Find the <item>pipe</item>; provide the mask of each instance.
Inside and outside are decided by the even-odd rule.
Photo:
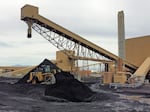
[[[29,21],[27,21],[28,28],[27,31],[27,37],[30,38],[32,37],[32,25],[33,23]]]

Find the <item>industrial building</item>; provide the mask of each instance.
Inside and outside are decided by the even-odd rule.
[[[139,67],[142,63],[147,57],[150,57],[150,35],[146,36],[137,37],[126,39],[125,43],[126,49],[126,60],[127,60],[135,65]]]
[[[28,112],[32,111],[37,112],[43,112],[56,111],[60,112],[73,111],[84,112],[88,111],[103,112],[109,111],[112,112],[116,112],[120,111],[125,112],[149,112],[150,108],[150,54],[149,50],[150,46],[150,36],[133,37],[128,39],[125,38],[124,12],[119,10],[118,15],[118,55],[112,53],[97,45],[82,37],[76,34],[46,18],[39,14],[38,7],[30,5],[26,5],[21,8],[21,20],[27,24],[27,38],[32,38],[32,29],[33,30],[50,43],[58,49],[55,54],[56,54],[56,58],[53,60],[49,59],[45,59],[40,63],[36,65],[32,66],[0,66],[0,98],[1,96],[0,105],[0,111],[9,111],[19,112],[21,111]],[[46,51],[51,50],[46,48],[42,50]],[[33,38],[37,38],[34,34]],[[34,41],[31,39],[27,41]]]
[[[53,45],[59,49],[59,50],[56,54],[56,59],[55,64],[64,71],[75,72],[76,72],[80,69],[78,69],[78,64],[75,63],[79,60],[91,61],[100,62],[102,63],[105,70],[103,73],[103,80],[105,84],[116,83],[120,83],[125,84],[126,82],[131,83],[139,83],[143,84],[145,79],[145,76],[149,73],[150,65],[150,53],[148,52],[150,47],[150,43],[149,45],[150,40],[149,36],[135,38],[127,39],[125,41],[124,20],[124,15],[123,11],[118,12],[118,45],[119,56],[116,55],[91,42],[78,35],[59,25],[47,19],[39,14],[39,12],[38,7],[37,7],[30,5],[25,5],[25,6],[21,8],[21,20],[27,23],[28,27],[27,32],[27,37],[30,38],[32,37],[32,29],[34,30]],[[130,81],[133,80],[135,81]]]

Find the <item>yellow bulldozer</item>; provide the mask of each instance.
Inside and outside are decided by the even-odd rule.
[[[54,84],[55,83],[55,79],[54,74],[56,73],[55,69],[53,72],[48,73],[44,73],[37,71],[39,72],[30,72],[30,75],[28,81],[27,79],[27,83],[38,84],[36,83],[47,84]]]

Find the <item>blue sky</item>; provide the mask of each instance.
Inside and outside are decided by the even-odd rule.
[[[20,20],[20,8],[27,4],[34,5],[39,7],[40,16],[41,15],[70,30],[78,34],[84,38],[91,41],[96,44],[113,53],[117,55],[117,15],[118,11],[123,10],[125,14],[125,24],[126,38],[137,37],[150,34],[150,12],[149,14],[150,8],[150,0],[46,0],[5,0],[1,0],[0,7],[0,15],[1,13],[0,21],[0,51],[1,49],[0,58],[0,65],[34,65],[39,63],[45,58],[51,59],[55,59],[55,52],[59,49],[57,49],[38,34],[33,31],[33,38],[29,39],[26,37],[27,33],[27,26],[24,22]]]

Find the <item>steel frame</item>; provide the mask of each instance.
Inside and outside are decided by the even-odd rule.
[[[81,45],[80,42],[76,42],[71,38],[69,38],[69,39],[64,36],[66,34],[61,34],[61,35],[57,33],[56,33],[55,29],[48,29],[46,26],[46,24],[37,24],[39,23],[35,20],[32,20],[30,19],[25,22],[28,24],[32,24],[32,26],[31,27],[38,33],[47,40],[53,45],[58,48],[58,49],[63,51],[70,59],[73,59],[78,60],[77,57],[83,57],[79,59],[81,60],[85,60],[88,59],[86,60],[94,59],[94,61],[101,61],[101,59],[104,64],[106,59],[106,62],[110,61],[112,61],[107,58],[89,49],[88,50],[88,46],[86,47]],[[73,56],[68,52],[65,51],[69,51],[67,50],[75,51],[75,57]]]

